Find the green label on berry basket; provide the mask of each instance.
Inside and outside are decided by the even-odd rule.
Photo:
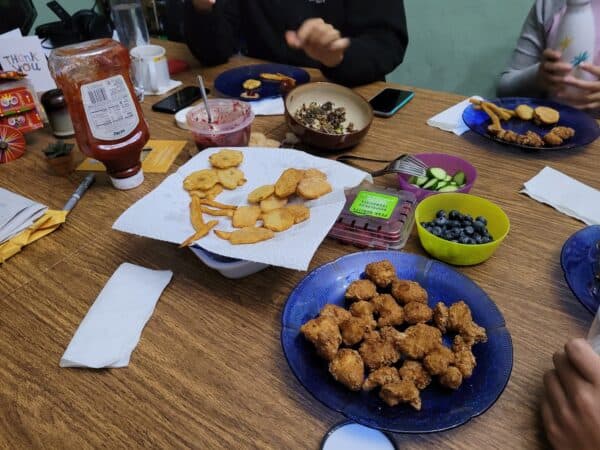
[[[377,218],[386,219],[390,218],[399,200],[398,197],[374,192],[364,191],[360,191],[350,207],[350,212],[360,216],[371,216]]]

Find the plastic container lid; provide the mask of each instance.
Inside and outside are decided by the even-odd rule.
[[[364,183],[346,191],[346,203],[339,217],[329,233],[332,238],[364,248],[387,249],[400,249],[404,246],[412,230],[416,203],[416,198],[413,193],[392,188],[385,188],[368,183]]]
[[[143,172],[140,168],[139,172],[132,176],[127,178],[118,178],[110,177],[111,182],[116,189],[127,190],[135,188],[142,184],[144,177]]]
[[[178,127],[185,130],[189,130],[189,127],[187,123],[187,113],[192,110],[195,106],[191,106],[183,109],[179,111],[175,114],[175,120]]]

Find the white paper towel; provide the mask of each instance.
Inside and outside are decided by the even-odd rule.
[[[310,219],[276,235],[273,239],[249,245],[233,245],[211,233],[197,242],[201,247],[211,252],[232,258],[301,270],[306,270],[314,254],[339,215],[345,203],[344,189],[358,185],[366,178],[371,179],[367,173],[332,160],[316,157],[298,150],[255,147],[236,149],[244,152],[244,161],[239,167],[245,174],[248,183],[232,191],[226,190],[217,197],[217,201],[228,204],[247,205],[247,195],[256,188],[268,184],[273,184],[284,170],[291,167],[300,169],[315,168],[326,173],[334,191],[316,200],[304,203],[312,210]],[[134,204],[118,218],[113,227],[117,230],[179,244],[194,233],[189,216],[190,195],[183,189],[183,179],[192,172],[211,167],[208,159],[211,154],[220,151],[220,148],[211,148],[201,152],[164,181],[156,189]],[[221,218],[215,229],[232,230],[229,219]]]
[[[104,287],[79,326],[60,361],[60,367],[115,368],[127,366],[132,352],[139,341],[143,328],[151,316],[161,294],[172,278],[173,272],[152,270],[124,262],[115,272]]]
[[[468,107],[470,103],[470,98],[479,99],[483,99],[478,96],[473,96],[443,111],[427,120],[427,125],[451,132],[459,136],[470,130],[461,117],[466,107]]]
[[[538,201],[549,205],[561,212],[576,218],[589,225],[596,224],[600,224],[600,191],[582,183],[550,167],[546,167],[533,178],[524,184],[524,188],[521,192],[533,198]]]

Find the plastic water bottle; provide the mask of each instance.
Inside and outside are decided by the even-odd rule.
[[[121,43],[129,49],[137,46],[149,44],[149,35],[148,30],[144,16],[141,0],[110,0],[112,18]]]

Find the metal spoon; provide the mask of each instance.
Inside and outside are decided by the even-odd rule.
[[[212,124],[212,117],[208,103],[207,95],[202,76],[198,74],[198,80],[204,104],[207,112],[208,122]]]

